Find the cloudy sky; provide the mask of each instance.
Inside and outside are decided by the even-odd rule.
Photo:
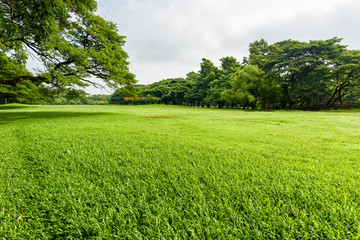
[[[218,67],[220,58],[228,56],[236,57],[240,62],[243,57],[248,55],[248,47],[249,43],[263,38],[270,43],[288,39],[304,41],[312,40],[327,39],[337,36],[344,39],[343,44],[348,45],[350,49],[360,49],[360,0],[223,0],[98,0],[98,15],[117,24],[120,34],[127,37],[125,51],[129,54],[130,70],[136,74],[136,79],[142,84],[149,84],[166,78],[185,77],[187,72],[199,70],[201,59],[205,57],[214,62]],[[90,89],[90,93],[104,93],[103,91]]]

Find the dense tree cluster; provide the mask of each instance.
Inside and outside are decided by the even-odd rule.
[[[149,85],[138,85],[134,87],[124,87],[116,91],[112,96],[110,102],[112,104],[149,104],[160,103],[178,105],[184,104],[187,100],[192,88],[193,84],[189,79],[179,78],[172,79],[168,79],[159,81]]]
[[[271,109],[277,108],[288,109],[327,109],[337,107],[343,107],[359,100],[360,96],[360,50],[348,50],[346,46],[341,45],[341,39],[337,38],[333,39],[304,42],[289,40],[279,42],[269,45],[264,39],[250,43],[249,48],[250,55],[240,64],[234,57],[225,57],[219,60],[221,64],[218,68],[208,59],[202,59],[199,72],[188,72],[186,79],[181,78],[164,80],[145,86],[136,94],[140,96],[153,96],[159,98],[161,102],[169,104],[185,104],[193,106],[239,107],[250,109],[266,108]]]
[[[337,104],[342,105],[344,102],[359,101],[360,73],[360,50],[347,50],[346,46],[340,44],[341,39],[333,38],[334,39],[303,42],[288,40],[279,42],[269,45],[263,40],[250,44],[250,55],[247,61],[248,65],[257,66],[262,71],[264,82],[264,91],[259,92],[266,100],[257,101],[263,107],[298,108],[330,108]],[[259,96],[259,94],[254,92],[254,96]]]

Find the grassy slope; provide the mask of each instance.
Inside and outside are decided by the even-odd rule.
[[[34,106],[30,107],[0,108],[0,199],[0,238],[52,238],[56,237],[143,238],[248,238],[359,238],[360,202],[360,112],[302,112],[298,111],[254,112],[166,106]]]

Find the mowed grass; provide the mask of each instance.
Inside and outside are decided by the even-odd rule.
[[[0,239],[77,239],[81,238],[104,239],[338,239],[360,239],[360,112],[338,111],[305,112],[301,111],[277,111],[269,112],[194,108],[181,106],[30,106],[10,105],[0,107]]]

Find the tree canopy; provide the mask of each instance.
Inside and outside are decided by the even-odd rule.
[[[231,79],[230,78],[231,89],[226,90],[221,93],[221,98],[230,104],[235,102],[240,104],[246,107],[249,105],[255,108],[257,103],[262,95],[262,91],[264,83],[264,72],[259,69],[257,65],[248,65],[232,74]]]
[[[185,95],[189,92],[192,86],[192,82],[187,79],[181,78],[174,78],[170,79],[167,79],[151,84],[142,90],[141,93],[144,96],[150,95],[161,99],[162,102],[166,104],[172,104],[179,105],[183,104],[185,99]]]
[[[123,49],[126,37],[119,35],[115,24],[105,20],[95,14],[97,5],[95,0],[60,0],[56,1],[44,0],[36,1],[0,0],[0,50],[19,63],[25,64],[30,55],[42,62],[46,70],[33,75],[24,71],[12,78],[0,79],[0,85],[10,85],[15,86],[21,82],[30,81],[37,86],[43,85],[54,91],[74,91],[89,84],[98,85],[91,79],[100,78],[110,87],[118,87],[135,83],[135,75],[129,72],[128,65],[128,55]]]
[[[192,106],[223,107],[239,107],[251,109],[267,108],[300,109],[325,109],[342,107],[346,105],[355,104],[360,101],[360,50],[348,50],[346,46],[341,44],[342,39],[336,37],[326,40],[314,40],[307,42],[292,40],[286,40],[270,44],[262,39],[249,44],[249,55],[240,64],[234,57],[230,56],[221,58],[219,67],[215,66],[211,60],[203,58],[198,72],[188,72],[186,79],[191,83],[183,96],[181,101],[172,101],[176,104],[185,103]],[[164,100],[170,97],[170,80],[148,85],[146,94],[155,96]]]
[[[43,99],[45,102],[49,94],[48,88],[40,87],[36,86],[33,82],[29,80],[25,80],[20,82],[15,85],[5,83],[21,76],[27,76],[32,77],[32,74],[21,64],[14,60],[10,58],[4,53],[0,51],[0,78],[1,82],[5,84],[0,84],[0,98],[5,99],[5,103],[7,103],[9,99],[16,99],[17,102],[24,103],[30,103],[41,102]]]

